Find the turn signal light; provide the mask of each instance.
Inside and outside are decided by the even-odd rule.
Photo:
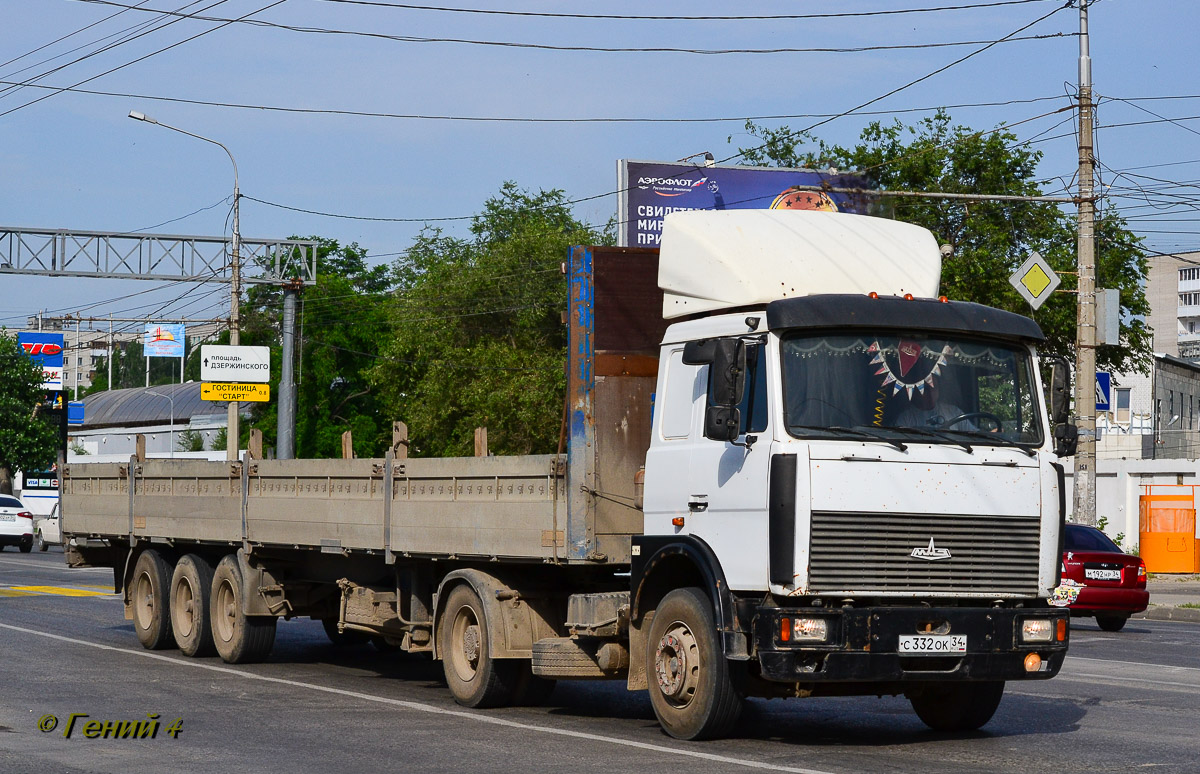
[[[1027,672],[1036,672],[1040,670],[1042,662],[1042,659],[1037,652],[1027,654],[1024,660],[1024,667]]]
[[[1138,578],[1142,579],[1146,578],[1147,573],[1145,564],[1143,563],[1139,564],[1138,571]]]
[[[939,297],[939,301],[942,303],[949,303],[949,300],[947,296],[943,295]]]
[[[914,298],[913,294],[911,293],[907,293],[903,296],[905,300],[913,300]]]
[[[1056,640],[1059,642],[1065,642],[1067,637],[1068,623],[1067,619],[1061,618],[1056,621]]]
[[[877,299],[879,298],[879,294],[877,292],[873,291],[868,294],[869,298],[873,299]]]
[[[672,522],[673,526],[678,527],[683,527],[685,523],[685,517],[673,517]]]

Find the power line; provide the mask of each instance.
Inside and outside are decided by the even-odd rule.
[[[399,35],[367,31],[298,26],[256,19],[203,16],[189,14],[188,17],[204,21],[228,23],[240,22],[251,25],[301,33],[361,37],[407,43],[444,43],[492,47],[544,50],[560,52],[637,53],[675,53],[701,55],[744,55],[814,53],[856,53],[981,45],[990,41],[979,40],[847,47],[706,49],[670,47],[623,47],[558,45],[542,43]],[[1014,42],[1079,36],[1074,32],[1059,32],[1025,37],[1007,36],[1002,42]],[[78,0],[84,2],[148,11],[109,0]],[[994,46],[999,40],[989,43]],[[167,14],[172,12],[154,11]]]
[[[0,85],[25,86],[32,88],[92,95],[258,111],[416,120],[473,122],[544,123],[711,123],[802,119],[834,117],[842,114],[788,114],[683,118],[677,117],[534,117],[508,116],[476,116],[436,114],[402,113],[326,108],[306,108],[275,105],[225,102],[123,92],[95,90],[0,80]],[[1061,99],[1060,95],[987,102],[980,102],[860,112],[855,115],[891,115],[942,110],[1007,106]]]
[[[72,88],[76,87],[142,61],[223,28],[236,21],[242,20],[281,4],[287,0],[275,0],[268,4],[239,18],[209,29],[184,39],[117,66],[111,68],[99,74],[75,83],[71,85]],[[62,89],[30,101],[1,113],[0,117],[6,116],[16,111],[47,99],[62,91]],[[219,0],[224,3],[227,0]]]
[[[325,2],[353,5],[391,8],[402,10],[413,10],[468,14],[567,19],[658,21],[742,21],[820,19],[869,17],[989,8],[1048,1],[1044,0],[1009,0],[963,5],[876,11],[799,14],[718,16],[638,15],[562,13],[458,8],[393,3],[380,0],[321,0]]]

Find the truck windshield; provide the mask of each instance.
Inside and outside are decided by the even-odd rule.
[[[781,352],[786,427],[795,437],[861,437],[865,432],[884,439],[962,445],[1041,446],[1043,434],[1029,351],[1023,347],[993,341],[922,334],[904,334],[891,330],[851,335],[792,334],[782,339]]]

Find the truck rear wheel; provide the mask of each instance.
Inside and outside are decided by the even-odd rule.
[[[905,694],[919,718],[933,730],[945,732],[961,732],[979,729],[992,718],[1001,701],[1005,685],[1004,681],[953,683],[949,682],[927,683]]]
[[[167,649],[175,646],[169,615],[169,592],[172,568],[160,552],[154,549],[147,549],[139,554],[135,564],[129,591],[135,631],[138,639],[145,648],[150,650]]]
[[[231,554],[223,557],[215,570],[212,585],[210,614],[214,644],[218,653],[225,662],[233,664],[258,662],[266,659],[272,650],[276,632],[276,617],[246,616],[241,603],[244,583],[237,557]]]
[[[717,640],[711,602],[701,589],[692,587],[675,590],[666,595],[656,609],[649,630],[646,671],[650,681],[649,693],[655,713],[663,729],[673,737],[686,740],[719,738],[731,731],[742,711],[743,700],[734,686],[729,665]]]
[[[439,630],[439,650],[448,686],[457,703],[468,707],[479,708],[506,706],[513,700],[518,674],[518,661],[492,659],[483,605],[478,595],[468,585],[458,585],[450,592],[442,615]]]
[[[213,637],[210,622],[211,592],[214,571],[207,560],[195,554],[187,554],[178,561],[171,579],[170,606],[171,629],[175,640],[183,654],[191,657],[211,655],[214,651]]]

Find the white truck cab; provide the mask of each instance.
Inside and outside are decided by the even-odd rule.
[[[868,692],[904,692],[934,728],[976,727],[992,716],[1006,680],[1050,677],[1059,670],[1067,648],[1066,615],[1046,603],[1058,579],[1064,489],[1035,346],[1045,338],[1033,320],[1001,310],[936,297],[941,254],[930,232],[908,224],[837,213],[740,211],[672,214],[665,224],[659,269],[666,317],[689,317],[669,326],[663,339],[644,491],[644,537],[634,539],[637,555],[689,552],[714,565],[706,571],[731,597],[717,616],[727,658],[758,661],[757,676],[809,694],[845,694],[854,683]]]

